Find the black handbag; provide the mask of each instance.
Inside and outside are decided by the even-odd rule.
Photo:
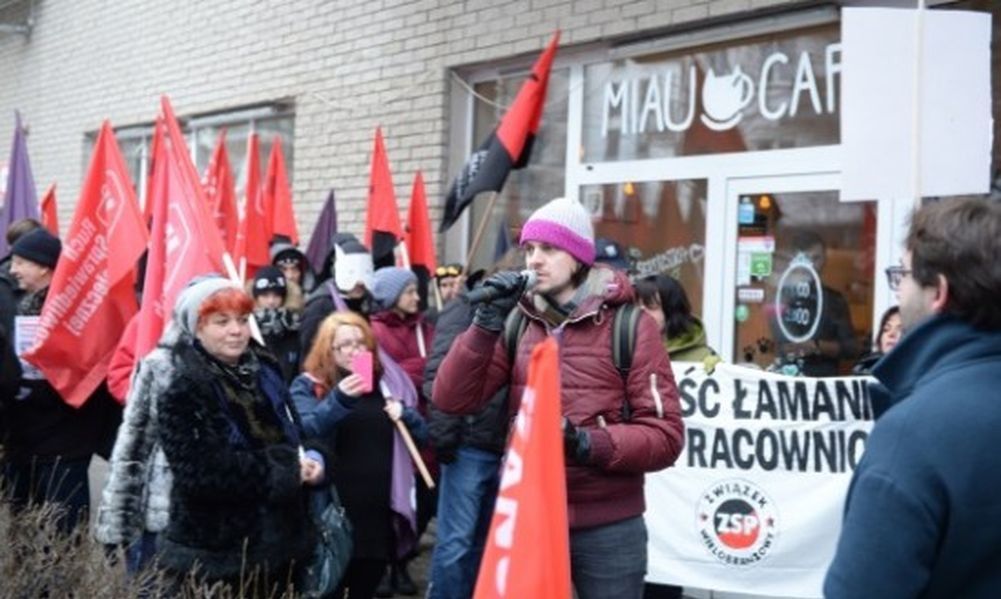
[[[353,549],[352,527],[338,496],[336,489],[331,484],[315,490],[312,507],[317,528],[318,541],[312,558],[303,571],[299,587],[300,592],[307,598],[320,598],[332,594],[338,586],[350,561]]]

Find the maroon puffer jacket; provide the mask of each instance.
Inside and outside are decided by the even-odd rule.
[[[610,523],[641,514],[645,508],[643,491],[644,473],[672,466],[683,446],[683,428],[672,369],[655,320],[643,313],[639,320],[632,366],[625,382],[614,365],[611,348],[612,325],[615,307],[633,300],[632,289],[624,273],[597,266],[592,269],[585,283],[589,294],[570,316],[556,336],[560,346],[561,414],[590,434],[591,456],[586,466],[567,465],[567,484],[570,528],[582,528]],[[511,382],[511,414],[517,411],[526,383],[531,349],[549,333],[540,315],[545,301],[530,294],[518,306],[528,317],[528,325],[520,340],[513,369],[499,334],[473,326],[457,338],[441,366],[434,383],[433,402],[440,410],[455,413],[474,413],[503,385]],[[623,402],[630,404],[631,417],[623,422]]]
[[[420,314],[404,317],[392,310],[374,313],[371,317],[371,325],[378,344],[403,368],[410,377],[419,393],[422,389],[423,373],[427,359],[426,354],[430,352],[433,336],[433,330]],[[417,325],[423,330],[426,353],[425,357],[421,357],[417,339]]]

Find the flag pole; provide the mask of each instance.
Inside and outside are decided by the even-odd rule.
[[[421,325],[419,321],[416,325],[416,331],[419,353],[421,358],[426,358],[427,354],[426,345]],[[401,259],[405,268],[412,271],[410,260],[409,253],[405,243],[398,243],[397,248],[399,250]]]
[[[243,288],[244,284],[242,277],[237,269],[232,257],[227,250],[223,252],[223,262],[229,279]],[[248,320],[251,336],[256,341],[263,346],[265,345],[259,326],[252,311]]]
[[[925,0],[917,0],[915,20],[915,51],[914,74],[915,88],[913,96],[913,121],[912,144],[913,182],[915,209],[920,209],[922,200],[921,179],[921,150],[920,146],[921,140],[921,103],[920,99],[922,85],[923,39],[923,24],[925,9]]]
[[[471,271],[471,266],[477,251],[482,241],[486,226],[492,214],[494,206],[499,195],[499,192],[491,192],[491,196],[486,208],[486,210],[480,222],[467,255],[464,271],[468,275]]]
[[[401,418],[393,421],[396,426],[398,432],[403,440],[412,460],[417,467],[426,485],[430,490],[435,488],[434,481],[429,472],[410,434]],[[380,388],[385,399],[388,400],[393,397],[385,381],[380,381]]]

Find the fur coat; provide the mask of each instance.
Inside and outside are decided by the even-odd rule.
[[[260,565],[273,570],[308,559],[315,543],[315,533],[309,513],[309,492],[300,481],[299,447],[300,423],[277,364],[264,352],[251,350],[259,363],[251,376],[256,398],[252,404],[237,403],[204,351],[186,343],[174,348],[176,375],[166,392],[158,398],[160,426],[159,435],[173,474],[169,523],[161,538],[161,564],[178,573],[196,569],[210,579],[231,578]]]
[[[165,393],[175,373],[169,348],[161,346],[149,353],[140,363],[134,376],[110,462],[109,473],[97,514],[95,536],[100,542],[108,544],[130,543],[139,537],[143,531],[160,532],[166,527],[168,521],[171,474],[159,442],[159,430],[156,398]]]

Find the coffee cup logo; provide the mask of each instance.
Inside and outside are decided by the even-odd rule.
[[[706,73],[702,88],[702,101],[704,113],[701,117],[702,122],[709,128],[715,131],[724,131],[737,125],[742,117],[741,110],[749,104],[753,97],[754,87],[751,77],[744,73],[738,64],[730,74],[717,76],[711,68]]]

